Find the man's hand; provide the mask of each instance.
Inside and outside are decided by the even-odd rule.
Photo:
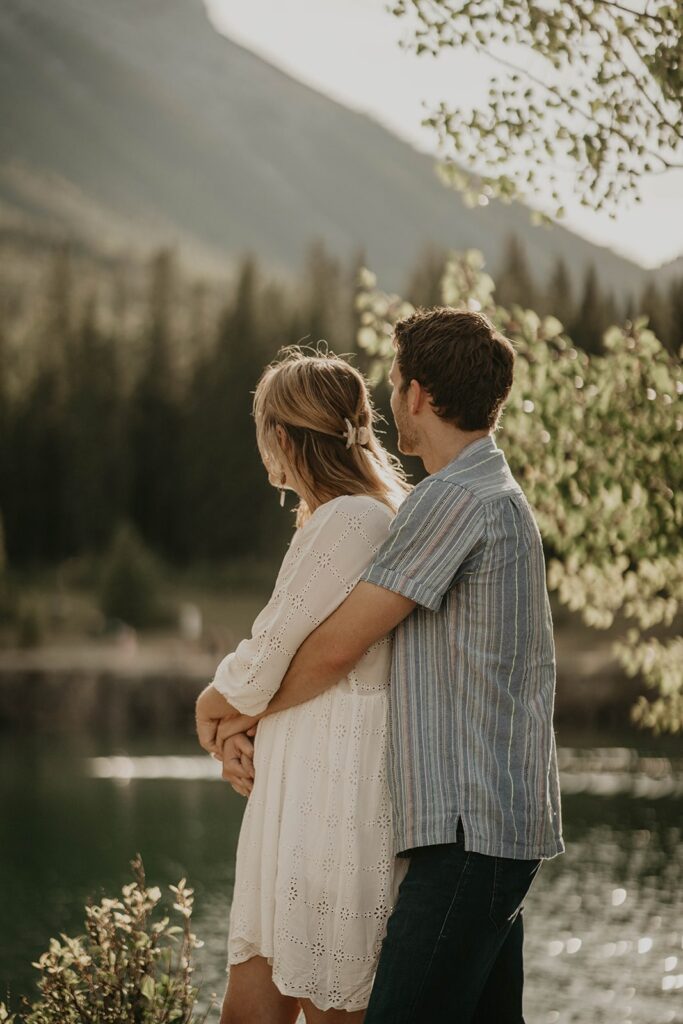
[[[252,790],[254,777],[253,757],[254,749],[253,744],[246,733],[239,733],[230,737],[224,742],[222,760],[223,765],[222,778],[230,783],[235,791],[243,796],[248,797]],[[255,733],[255,726],[250,731],[251,736]]]
[[[221,719],[233,717],[242,717],[213,686],[209,685],[201,693],[196,703],[196,726],[199,742],[203,749],[210,753],[221,753],[221,749],[216,745],[216,736]]]
[[[260,716],[254,717],[243,715],[237,715],[224,718],[218,723],[218,727],[215,735],[215,745],[217,750],[221,751],[226,740],[238,734],[243,733],[249,735],[254,735]]]

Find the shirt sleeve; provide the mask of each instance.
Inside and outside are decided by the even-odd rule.
[[[278,689],[296,651],[310,633],[342,603],[357,583],[359,575],[376,554],[387,535],[391,518],[390,510],[376,501],[362,496],[342,496],[321,506],[296,534],[271,598],[254,623],[251,637],[242,641],[218,666],[212,685],[240,712],[251,715],[262,713]]]
[[[485,514],[481,503],[469,490],[436,478],[428,478],[416,486],[401,506],[391,525],[389,535],[372,562],[361,575],[361,579],[401,594],[432,611],[437,611],[444,596],[454,583],[459,569],[478,544],[484,534]]]

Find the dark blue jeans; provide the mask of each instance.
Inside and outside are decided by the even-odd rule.
[[[396,905],[390,919],[364,1024],[524,1024],[522,1005],[523,979],[523,934],[522,905],[541,861],[499,858],[466,851],[461,837],[456,843],[411,849],[409,869],[401,885]]]

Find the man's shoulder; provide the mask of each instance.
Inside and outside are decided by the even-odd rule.
[[[457,529],[466,521],[472,524],[485,522],[486,515],[485,504],[476,492],[461,483],[443,479],[440,473],[433,473],[417,483],[399,508],[391,526],[391,537],[408,534],[417,536],[432,537]]]
[[[419,513],[428,516],[434,506],[442,506],[446,502],[472,498],[473,503],[478,500],[476,493],[463,482],[446,479],[442,474],[441,470],[424,478],[414,486],[412,490],[400,507],[396,519],[402,515]]]
[[[491,451],[482,452],[477,460],[456,460],[433,475],[444,488],[451,488],[459,494],[465,491],[471,495],[473,501],[486,506],[492,502],[505,500],[512,494],[523,494],[522,489],[512,473],[503,452],[496,448]]]

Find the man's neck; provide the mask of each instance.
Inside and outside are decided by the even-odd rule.
[[[449,431],[447,435],[430,439],[419,453],[421,459],[428,474],[432,474],[437,472],[459,456],[464,450],[476,441],[492,435],[486,430],[468,432],[458,431]]]

